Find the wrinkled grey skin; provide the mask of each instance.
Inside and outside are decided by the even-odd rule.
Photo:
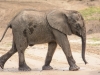
[[[6,32],[9,27],[12,28],[13,37],[13,41],[12,48],[7,53],[0,57],[0,66],[3,70],[5,62],[15,53],[18,52],[19,58],[19,70],[26,71],[32,70],[31,69],[26,63],[24,55],[25,49],[29,46],[27,45],[32,46],[36,44],[48,43],[48,50],[47,55],[46,57],[44,66],[41,68],[44,70],[48,70],[53,69],[50,65],[50,63],[52,59],[54,53],[58,43],[61,48],[62,48],[63,52],[64,52],[69,64],[69,70],[74,71],[78,70],[79,68],[76,64],[71,51],[69,42],[67,36],[68,35],[74,34],[80,37],[81,37],[82,41],[82,57],[85,64],[87,63],[85,59],[85,55],[86,37],[86,30],[83,17],[81,16],[79,12],[71,10],[53,10],[47,13],[38,11],[30,10],[26,10],[22,11],[13,18],[6,29],[1,40],[2,40]]]

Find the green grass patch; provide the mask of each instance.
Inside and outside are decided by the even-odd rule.
[[[98,44],[89,44],[87,45],[94,46],[95,47],[100,46],[100,43],[96,43]]]
[[[89,43],[89,45],[94,46],[100,46],[100,38],[93,37],[93,38],[88,39],[92,42],[94,43]]]
[[[89,40],[91,40],[95,42],[98,41],[100,41],[100,38],[96,38],[94,37]]]
[[[100,7],[89,7],[89,8],[82,10],[79,11],[83,16],[85,20],[99,20],[100,18]],[[95,16],[94,17],[94,15],[95,15]],[[96,17],[96,15],[97,15],[97,16]],[[99,16],[98,17],[98,15],[99,15]]]
[[[100,43],[96,43],[94,44],[93,42],[92,44],[88,44],[88,45],[98,47],[96,46],[100,46]]]

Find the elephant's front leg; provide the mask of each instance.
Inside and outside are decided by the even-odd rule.
[[[52,59],[54,53],[57,46],[57,43],[55,42],[51,42],[49,43],[48,44],[48,49],[47,56],[46,57],[44,66],[41,68],[44,70],[49,70],[53,69],[50,65],[50,63]]]
[[[56,30],[53,30],[53,32],[56,38],[57,42],[60,46],[65,54],[68,61],[69,67],[70,65],[69,70],[74,71],[81,69],[76,65],[75,59],[74,61],[71,51],[70,46],[68,39],[66,35]]]

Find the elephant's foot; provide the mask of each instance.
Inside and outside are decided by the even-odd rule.
[[[51,70],[54,69],[50,66],[49,65],[47,66],[44,65],[42,68],[42,70]]]
[[[78,67],[75,63],[72,67],[71,65],[69,69],[71,71],[76,71],[80,69],[80,67]]]
[[[19,66],[19,70],[22,71],[31,71],[31,68],[26,65],[21,65],[23,66]]]
[[[1,57],[0,59],[0,66],[3,70],[5,62]]]
[[[4,66],[4,63],[0,61],[0,66],[3,70]]]
[[[72,56],[68,57],[67,58],[68,62],[70,66],[69,69],[71,71],[76,71],[80,69],[81,68],[77,66],[75,61]]]

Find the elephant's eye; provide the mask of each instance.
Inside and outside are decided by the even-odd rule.
[[[70,20],[73,24],[74,23],[77,21],[75,19],[71,17]]]
[[[76,18],[77,21],[79,21],[79,18]]]
[[[80,25],[78,24],[76,24],[76,28],[77,30],[81,29]]]
[[[72,18],[72,22],[75,23],[77,21],[73,19]]]

